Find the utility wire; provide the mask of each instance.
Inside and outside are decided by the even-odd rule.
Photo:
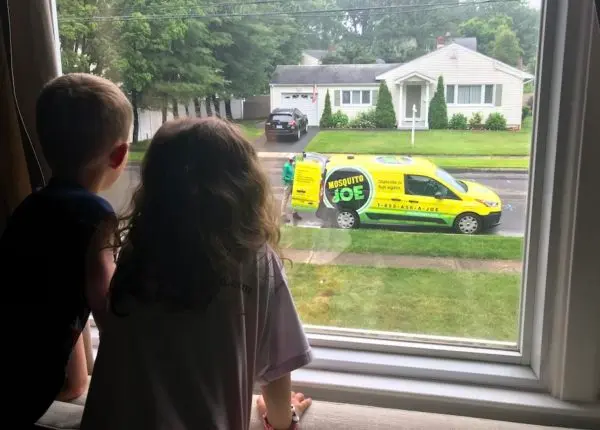
[[[59,21],[66,22],[130,21],[135,20],[158,20],[181,19],[204,19],[238,17],[256,17],[289,16],[316,17],[328,16],[331,14],[365,12],[393,14],[412,12],[423,12],[469,6],[474,6],[497,3],[514,3],[521,0],[485,0],[471,3],[458,3],[455,1],[451,3],[433,3],[425,5],[408,5],[380,6],[357,8],[324,9],[308,11],[281,11],[238,13],[224,13],[202,14],[197,13],[177,14],[157,14],[136,16],[132,15],[78,17],[66,16],[58,19]],[[397,10],[405,7],[414,9],[404,10]]]

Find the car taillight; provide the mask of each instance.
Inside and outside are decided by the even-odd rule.
[[[289,124],[291,127],[295,127],[296,125],[296,124],[295,120],[292,120]]]

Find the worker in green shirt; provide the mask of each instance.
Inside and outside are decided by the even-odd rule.
[[[281,215],[285,222],[289,222],[288,211],[288,207],[291,199],[293,186],[294,176],[295,156],[294,154],[290,154],[287,159],[286,163],[284,165],[282,173],[282,180],[284,187],[284,193],[282,198],[281,211]],[[299,214],[294,210],[292,208],[292,215],[294,220],[300,220],[301,218]]]

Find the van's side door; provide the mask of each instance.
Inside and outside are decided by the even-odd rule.
[[[455,218],[460,207],[460,198],[447,187],[435,179],[428,176],[406,174],[404,178],[405,196],[406,206],[402,207],[407,222],[430,225],[452,226]]]
[[[292,206],[296,209],[303,210],[316,211],[319,207],[321,196],[321,187],[324,165],[319,160],[307,159],[296,163],[294,174],[294,178],[292,194]]]

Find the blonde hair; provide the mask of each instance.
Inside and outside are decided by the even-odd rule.
[[[44,155],[51,169],[56,172],[77,172],[117,142],[128,140],[133,117],[132,106],[123,92],[111,81],[94,75],[82,73],[72,73],[60,76],[47,83],[38,97],[36,108],[36,128]]]
[[[188,118],[165,123],[152,139],[142,165],[140,184],[133,197],[131,210],[124,219],[125,226],[118,234],[118,240],[124,237],[122,252],[111,290],[111,305],[125,295],[131,295],[141,300],[165,301],[181,305],[206,305],[224,285],[240,283],[243,264],[250,261],[267,245],[276,250],[280,239],[279,221],[269,181],[263,170],[254,147],[242,134],[237,126],[216,118],[194,119]]]

